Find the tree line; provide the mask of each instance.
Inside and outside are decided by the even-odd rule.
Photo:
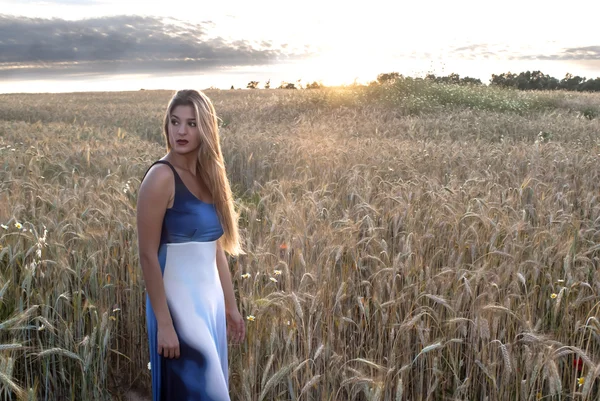
[[[511,87],[523,90],[552,90],[561,89],[571,91],[583,91],[596,92],[600,91],[600,77],[593,79],[588,79],[584,77],[577,76],[567,73],[563,79],[559,80],[551,76],[545,74],[540,71],[528,71],[515,74],[510,72],[498,75],[493,75],[490,84],[505,87]]]
[[[518,74],[509,72],[501,74],[492,74],[490,81],[490,86],[497,86],[507,88],[513,88],[521,90],[558,90],[595,92],[600,91],[600,78],[589,79],[567,73],[564,78],[560,80],[544,73],[540,71],[526,71]],[[447,76],[437,76],[433,74],[426,75],[425,80],[441,83],[457,84],[462,85],[484,85],[480,79],[468,77],[460,77],[457,73],[453,73]],[[397,72],[387,73],[379,74],[377,78],[377,83],[382,84],[394,82],[405,78]]]
[[[283,81],[276,89],[317,89],[324,88],[324,85],[320,82],[314,81],[314,82],[303,85],[301,78],[295,82],[296,83]],[[250,81],[245,88],[250,89],[258,89],[260,82],[258,81]],[[270,89],[271,85],[270,80],[267,80],[264,85],[264,89]],[[232,84],[231,89],[235,89]]]
[[[600,92],[600,77],[593,79],[588,79],[585,77],[577,76],[567,73],[564,78],[560,79],[555,78],[540,71],[527,71],[516,74],[510,72],[499,74],[493,74],[489,82],[490,86],[496,86],[506,88],[513,88],[521,90],[560,90],[575,91]],[[453,73],[446,76],[437,76],[434,74],[428,74],[423,78],[414,78],[417,80],[422,80],[440,83],[463,85],[484,85],[480,79],[466,76],[462,78],[459,74]],[[315,81],[311,83],[303,84],[300,79],[295,82],[282,82],[276,89],[318,89],[326,87],[320,82]],[[369,85],[388,84],[408,78],[397,72],[380,73],[375,81],[371,82]],[[250,81],[245,88],[252,89],[258,89],[260,81]],[[266,90],[271,88],[271,83],[269,79],[263,86]],[[235,89],[233,85],[230,89]]]

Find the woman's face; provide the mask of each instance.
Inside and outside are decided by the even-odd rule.
[[[180,154],[186,154],[192,152],[197,152],[198,148],[200,145],[200,133],[192,106],[186,105],[175,106],[170,115],[170,119],[168,127],[169,137],[169,142],[172,150]]]

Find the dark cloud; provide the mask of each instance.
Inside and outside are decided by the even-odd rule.
[[[513,56],[512,59],[539,60],[543,60],[574,61],[600,61],[600,46],[589,46],[585,47],[577,47],[564,49],[562,52],[550,54],[522,55],[520,56]]]
[[[594,60],[600,60],[600,46],[592,46],[567,48],[559,52],[548,54],[528,54],[522,49],[516,49],[506,46],[482,44],[473,44],[473,45],[458,47],[452,50],[453,53],[465,59],[490,58],[497,57],[506,58],[510,60],[544,60],[571,61]]]
[[[270,42],[264,41],[259,46],[243,40],[229,42],[221,38],[208,37],[207,30],[213,23],[209,21],[197,25],[177,20],[134,16],[119,16],[71,21],[59,19],[38,19],[0,15],[0,77],[20,77],[24,75],[38,75],[93,74],[178,71],[189,72],[214,68],[247,65],[263,65],[279,60],[303,56],[285,51],[283,46],[277,48]]]
[[[566,50],[562,53],[563,59],[574,60],[600,60],[600,46],[588,46],[586,47],[579,47],[564,49]]]

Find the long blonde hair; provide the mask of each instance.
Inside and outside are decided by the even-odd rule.
[[[197,160],[197,171],[210,190],[224,233],[223,237],[219,240],[224,250],[232,255],[244,253],[241,248],[238,227],[238,215],[235,210],[231,189],[226,173],[225,166],[220,144],[217,116],[213,104],[205,94],[196,90],[178,90],[170,100],[166,112],[163,126],[167,149],[171,151],[168,134],[168,128],[171,114],[174,108],[181,105],[190,106],[194,109],[197,125],[201,134]]]

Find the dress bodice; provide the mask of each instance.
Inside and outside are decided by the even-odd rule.
[[[207,242],[214,241],[220,238],[224,232],[221,225],[215,205],[203,202],[199,199],[188,189],[175,169],[167,160],[159,160],[152,165],[159,163],[168,165],[174,173],[175,191],[173,206],[167,209],[164,216],[162,227],[160,244],[172,243],[195,242]]]

